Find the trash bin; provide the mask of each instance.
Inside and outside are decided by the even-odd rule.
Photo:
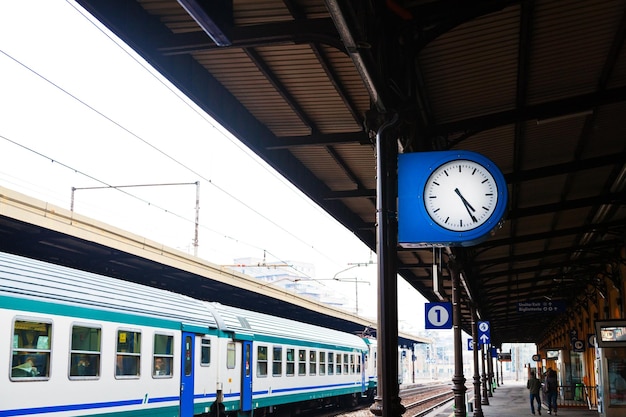
[[[583,393],[584,385],[580,383],[576,383],[575,386],[574,400],[577,401],[583,401]]]

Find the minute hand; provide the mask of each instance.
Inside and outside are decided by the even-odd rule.
[[[461,199],[471,219],[475,222],[477,222],[477,221],[476,217],[471,213],[476,211],[463,196],[457,187],[456,189],[455,187],[455,192]]]

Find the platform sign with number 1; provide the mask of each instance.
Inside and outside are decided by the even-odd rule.
[[[439,303],[425,303],[425,329],[452,329],[452,304],[448,302],[441,302]]]

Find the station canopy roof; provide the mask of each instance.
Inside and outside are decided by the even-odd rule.
[[[470,302],[477,304],[481,319],[490,321],[492,342],[536,342],[564,320],[565,316],[518,312],[519,302],[559,301],[571,309],[579,309],[617,280],[616,266],[625,261],[618,252],[625,240],[626,122],[626,4],[620,0],[482,0],[472,1],[440,0],[194,0],[77,0],[83,6],[209,114],[374,250],[376,246],[376,176],[375,133],[394,113],[400,117],[393,129],[403,152],[462,149],[478,152],[496,162],[508,183],[509,201],[503,226],[487,240],[473,247],[451,249],[463,268],[463,329],[470,331]],[[414,248],[398,250],[399,272],[404,279],[431,301],[439,301],[432,284],[433,249]],[[444,268],[443,298],[450,297],[450,278]]]

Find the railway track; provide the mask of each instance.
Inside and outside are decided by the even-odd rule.
[[[402,399],[402,405],[407,409],[403,415],[407,417],[422,417],[428,414],[434,410],[448,403],[454,399],[454,395],[449,384],[440,384],[434,385],[431,384],[412,387],[404,390],[399,394]],[[338,411],[317,415],[314,417],[374,417],[370,410],[370,405],[366,405],[349,411]]]

